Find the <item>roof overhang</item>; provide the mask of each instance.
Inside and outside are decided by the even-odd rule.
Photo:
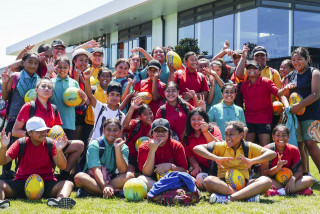
[[[178,12],[214,1],[215,0],[114,0],[97,8],[72,19],[33,36],[10,46],[6,48],[6,53],[9,55],[18,55],[26,45],[35,43],[36,47],[44,43],[51,44],[53,40],[58,38],[64,41],[68,45],[75,45],[101,36],[106,33],[109,33],[147,22],[157,18],[163,15],[167,15]]]

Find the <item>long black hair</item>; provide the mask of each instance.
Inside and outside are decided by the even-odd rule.
[[[191,117],[196,114],[198,114],[203,117],[204,121],[209,124],[209,129],[210,133],[213,129],[212,123],[211,125],[209,122],[209,117],[206,112],[202,108],[198,107],[196,108],[195,108],[189,112],[186,122],[186,126],[185,131],[182,138],[182,142],[186,145],[188,145],[188,139],[191,133],[195,131],[194,130],[191,125]]]
[[[179,104],[182,108],[186,114],[187,116],[189,112],[190,112],[187,102],[183,100],[180,96],[179,94],[177,97],[177,103],[179,103]],[[178,91],[179,91],[179,87],[177,83],[173,81],[171,81],[167,83],[164,90],[165,90],[170,86],[172,86],[176,88],[177,90]]]

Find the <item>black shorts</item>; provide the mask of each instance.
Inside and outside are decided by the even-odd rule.
[[[68,140],[67,144],[66,145],[63,149],[64,150],[62,150],[64,154],[70,145],[72,140]]]
[[[137,161],[137,157],[129,156],[128,160],[129,164],[135,167],[135,172],[138,173],[139,171],[138,162]]]
[[[271,134],[272,128],[272,124],[265,124],[251,123],[247,123],[248,133],[265,134]]]
[[[25,191],[24,192],[25,181],[23,180],[2,180],[5,182],[12,188],[15,193],[14,199],[15,198],[26,198]],[[50,194],[53,188],[59,181],[44,181],[44,192],[42,197],[47,198],[54,197],[50,195]]]
[[[76,126],[84,126],[85,124],[84,119],[84,117],[85,119],[84,114],[76,114],[76,118],[75,123]]]
[[[64,131],[68,139],[69,140],[73,140],[74,138],[74,136],[75,130],[68,129],[64,129]]]

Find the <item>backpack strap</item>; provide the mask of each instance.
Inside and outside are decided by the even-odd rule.
[[[276,149],[275,144],[276,143],[270,143],[269,145],[268,143],[268,148],[273,151],[275,151],[275,147]],[[273,159],[269,161],[269,168],[270,168],[272,163]]]
[[[91,131],[87,140],[90,141],[96,127],[97,123],[99,120],[99,119],[103,112],[106,108],[103,104],[101,109],[102,110],[100,110],[96,121],[92,130]]]
[[[209,160],[207,160],[209,167],[208,174],[211,175],[216,176],[217,174],[218,169],[217,164],[215,161],[207,159]],[[207,144],[207,149],[211,154],[213,151],[215,146],[215,142],[214,141]]]
[[[34,101],[30,101],[30,105],[29,118],[34,117],[36,113],[36,108],[37,110],[36,106],[36,102],[33,100]]]
[[[99,145],[99,159],[101,159],[104,153],[105,149],[105,145],[103,137],[99,137],[101,138],[95,139],[98,141]]]
[[[55,115],[55,119],[57,117],[58,113],[58,109],[56,105],[52,104],[51,105]]]
[[[245,157],[248,158],[249,150],[249,143],[246,141],[242,139],[242,143],[241,141],[242,145],[242,146],[244,154]]]
[[[46,142],[48,149],[48,153],[49,157],[53,164],[53,168],[55,165],[53,158],[52,152],[53,148],[53,139],[48,137],[46,138]]]
[[[165,104],[160,107],[161,113],[161,117],[165,119],[166,117],[166,106],[165,105],[167,104]]]
[[[21,137],[23,138],[19,138],[19,147],[18,160],[15,167],[15,170],[16,172],[20,164],[22,156],[23,156],[25,147],[25,137]]]
[[[123,89],[125,83],[129,80],[126,79],[123,79],[120,83]]]
[[[20,72],[14,72],[13,75],[14,77],[12,87],[12,94],[14,92],[17,85],[20,79]]]
[[[142,80],[142,77],[140,72],[138,72],[139,79]]]
[[[237,92],[235,102],[235,104],[242,108],[243,108],[243,96],[241,92],[241,88],[243,81],[241,83],[240,81],[237,85]]]
[[[118,110],[119,120],[121,124],[122,116],[121,112],[118,107]]]
[[[126,144],[128,144],[132,138],[133,136],[137,134],[141,126],[141,121],[139,120],[136,125],[134,129],[133,129],[129,138],[127,139]]]

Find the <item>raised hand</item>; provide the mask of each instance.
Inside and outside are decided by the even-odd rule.
[[[130,52],[135,53],[137,53],[141,51],[143,49],[140,47],[134,47],[134,48],[130,50]]]
[[[155,152],[156,152],[159,146],[162,142],[161,140],[157,139],[153,139],[151,140],[150,140],[148,144],[149,148],[150,151]]]
[[[282,160],[282,158],[283,154],[279,154],[278,152],[278,159],[277,166],[280,170],[286,163],[287,165],[287,160]]]
[[[121,149],[122,145],[125,144],[126,140],[126,139],[125,137],[123,141],[122,138],[118,138],[114,141],[113,145],[115,149],[119,149],[117,148]]]
[[[153,79],[153,81],[157,81],[159,79],[160,75],[160,71],[156,71],[154,74]]]
[[[230,47],[230,43],[227,39],[224,43],[223,48],[223,50],[225,50]]]
[[[198,96],[200,97],[199,101],[198,102],[198,107],[202,108],[205,112],[206,110],[205,96],[203,95]]]
[[[55,146],[57,151],[61,151],[67,144],[68,141],[64,138],[59,137],[57,140],[53,140],[55,141]]]
[[[24,52],[29,52],[31,49],[32,51],[32,49],[35,45],[34,44],[32,45],[28,44],[24,49]]]
[[[90,78],[92,75],[93,67],[92,69],[88,68],[83,72],[83,77],[86,79],[90,79]]]
[[[45,60],[45,64],[47,68],[47,73],[48,73],[52,74],[56,69],[58,65],[56,66],[54,66],[55,62],[55,59],[53,58],[49,58],[46,62]]]
[[[250,49],[248,45],[249,44],[245,44],[243,47],[243,51],[242,56],[247,57],[247,55]]]
[[[143,105],[143,101],[140,97],[136,97],[131,103],[131,107],[136,110],[141,107],[142,103]]]
[[[2,73],[1,78],[3,83],[7,83],[8,82],[10,78],[9,75],[12,71],[10,70],[12,69],[7,67],[5,71]]]
[[[224,50],[227,55],[229,56],[233,56],[234,52],[234,51],[230,49],[226,49]]]
[[[1,145],[2,147],[6,147],[8,146],[10,142],[10,138],[11,134],[9,131],[8,136],[6,135],[5,130],[4,128],[1,132]]]
[[[201,126],[201,130],[204,134],[204,132],[208,132],[209,128],[209,124],[205,122],[202,122]]]
[[[100,42],[98,42],[92,39],[92,40],[89,41],[84,44],[84,45],[86,48],[101,47]]]

